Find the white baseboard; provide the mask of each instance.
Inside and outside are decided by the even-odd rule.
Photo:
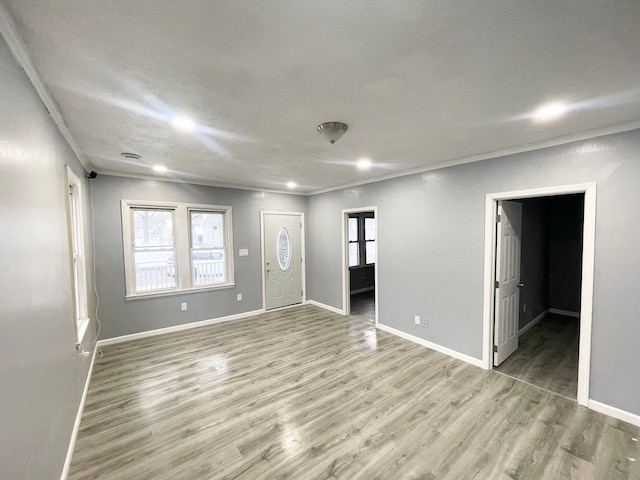
[[[379,329],[426,347],[439,352],[481,368],[485,368],[481,359],[477,359],[475,358],[436,344],[415,336],[379,323],[377,327]]]
[[[549,308],[549,313],[572,317],[576,318],[580,318],[580,313],[578,312],[571,311],[553,308]]]
[[[596,401],[590,399],[588,402],[588,408],[598,412],[640,427],[640,416]]]
[[[527,332],[527,331],[533,327],[544,318],[546,314],[550,311],[547,309],[537,316],[530,322],[519,330],[519,334],[518,335],[520,336]]]
[[[80,425],[86,399],[92,375],[96,354],[98,347],[94,345],[91,361],[80,402],[73,427],[71,436],[61,476],[61,480],[66,480],[67,478],[74,450],[78,432]]]
[[[159,335],[186,330],[225,322],[242,319],[248,317],[264,313],[263,309],[251,311],[222,317],[168,327],[132,334],[100,340],[96,343],[100,347]]]
[[[308,300],[304,303],[319,307],[341,315],[345,315],[344,310],[341,310],[335,307],[330,306],[313,300]]]

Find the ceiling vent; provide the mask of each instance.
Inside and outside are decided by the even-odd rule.
[[[143,157],[141,155],[134,153],[126,152],[121,153],[121,155],[123,158],[131,160],[139,160]]]

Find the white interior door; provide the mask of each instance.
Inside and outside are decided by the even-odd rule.
[[[295,214],[275,214],[265,213],[263,217],[263,228],[264,250],[263,255],[264,263],[265,306],[267,310],[300,303],[303,297],[302,286],[302,261],[301,234],[302,216]]]
[[[497,225],[496,266],[495,320],[494,337],[494,365],[498,366],[518,348],[519,314],[519,289],[522,285],[520,281],[522,207],[521,203],[510,201],[498,201],[498,208],[499,221]]]

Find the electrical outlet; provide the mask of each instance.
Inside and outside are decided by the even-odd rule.
[[[181,302],[181,309],[182,311],[186,311],[188,307],[187,306],[187,302],[183,302],[182,304]]]
[[[430,328],[429,327],[429,322],[428,318],[424,317],[423,316],[421,326],[426,329]]]
[[[419,315],[415,315],[414,318],[414,322],[416,325],[420,325],[421,323],[421,319]]]
[[[525,303],[523,306],[523,313],[526,313],[527,309],[527,305]]]
[[[237,301],[242,301],[243,295],[242,297],[242,293],[238,293],[237,296]]]

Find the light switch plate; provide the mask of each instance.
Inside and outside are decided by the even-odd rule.
[[[248,256],[248,249],[239,249],[239,256]]]

